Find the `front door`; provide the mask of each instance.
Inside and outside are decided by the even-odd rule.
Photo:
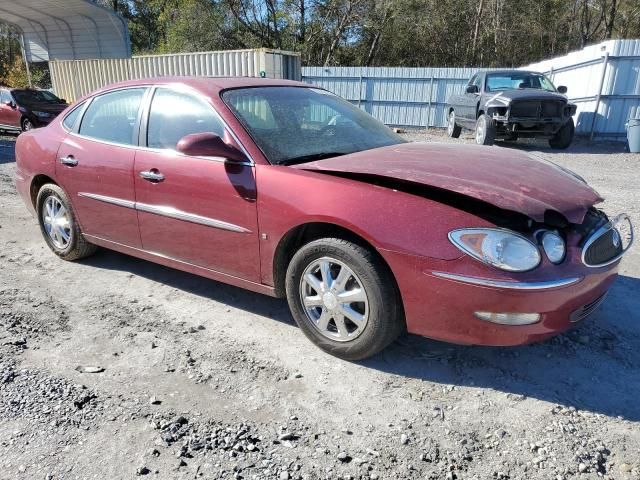
[[[9,91],[5,90],[0,90],[0,126],[9,127],[13,129],[20,129],[21,114],[16,104]]]
[[[136,150],[139,111],[146,88],[129,88],[106,93],[94,98],[84,112],[77,132],[71,132],[59,147],[56,174],[62,186],[70,197],[76,214],[84,233],[136,248],[141,247],[135,203],[134,180],[134,162]]]
[[[255,168],[249,163],[228,163],[219,158],[189,157],[175,151],[177,143],[184,135],[210,131],[232,142],[218,115],[209,103],[192,93],[168,88],[158,88],[153,95],[146,124],[146,137],[142,142],[148,148],[142,148],[136,153],[135,168],[136,205],[143,248],[148,251],[212,270],[256,282],[260,282],[258,235],[255,182]]]

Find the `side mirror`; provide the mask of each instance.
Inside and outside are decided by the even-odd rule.
[[[562,94],[566,94],[568,89],[567,88],[566,86],[558,86],[557,89],[558,92]]]
[[[475,93],[479,93],[479,89],[477,85],[468,85],[466,88],[466,93],[475,94]]]
[[[216,157],[222,157],[232,162],[243,162],[248,161],[246,157],[240,150],[233,146],[226,144],[221,137],[213,133],[206,132],[187,135],[180,140],[176,147],[177,151],[186,155],[193,156]]]
[[[4,102],[4,104],[12,108],[15,108],[16,105],[15,104],[12,100],[8,100]]]

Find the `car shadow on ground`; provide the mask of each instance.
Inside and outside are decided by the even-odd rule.
[[[635,421],[640,420],[640,383],[636,380],[640,363],[640,300],[636,294],[640,289],[640,279],[621,276],[614,285],[602,307],[573,331],[539,344],[517,347],[496,347],[458,346],[411,335],[404,336],[382,353],[370,359],[356,363],[366,368],[393,375],[446,385],[493,389],[520,399],[528,397],[611,416],[616,416]],[[103,269],[125,271],[180,290],[281,322],[290,326],[296,327],[285,301],[258,294],[201,277],[107,250],[100,250],[98,254],[85,260],[84,264]]]
[[[15,140],[11,139],[4,138],[0,138],[0,164],[11,163],[15,162]]]

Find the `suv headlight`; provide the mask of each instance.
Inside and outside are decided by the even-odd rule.
[[[48,112],[35,111],[33,112],[37,117],[42,118],[49,118],[52,114]]]
[[[541,255],[536,245],[520,234],[508,230],[489,228],[470,228],[454,230],[449,233],[449,239],[459,249],[484,263],[506,271],[521,272],[530,270],[538,266],[541,261]]]

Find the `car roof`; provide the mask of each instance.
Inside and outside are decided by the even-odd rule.
[[[194,76],[165,76],[123,81],[108,85],[86,96],[91,96],[96,93],[111,90],[117,88],[122,88],[138,86],[161,85],[180,85],[190,87],[208,95],[217,95],[221,91],[226,89],[237,88],[279,86],[311,87],[311,85],[301,82],[291,80],[250,77],[216,77]]]

